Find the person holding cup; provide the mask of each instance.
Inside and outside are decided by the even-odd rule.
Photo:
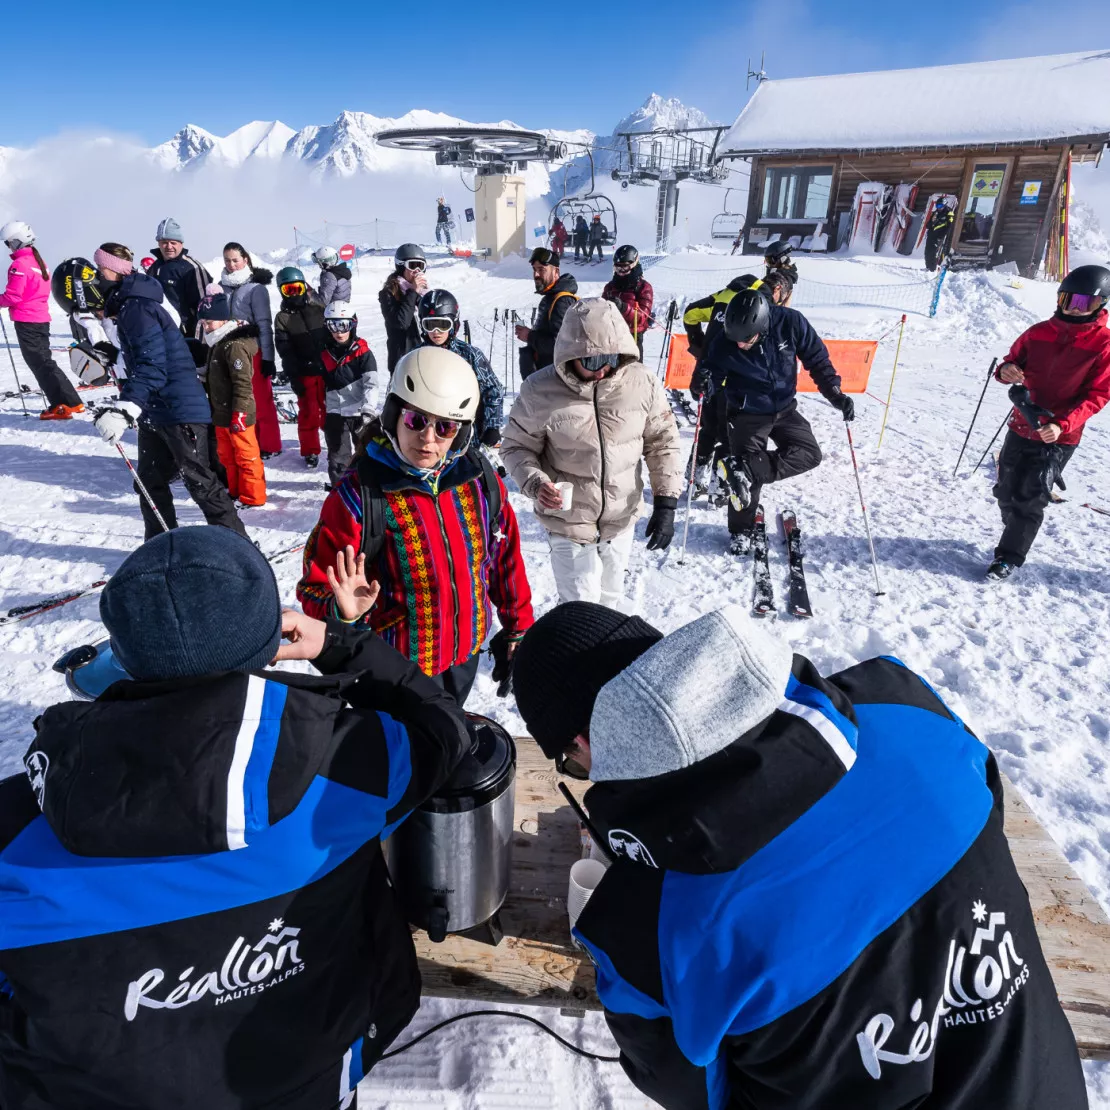
[[[616,304],[602,299],[584,299],[570,306],[556,340],[554,365],[536,372],[523,382],[502,437],[502,459],[524,494],[534,499],[539,520],[548,533],[552,567],[560,601],[592,600],[618,609],[644,489],[640,463],[645,461],[651,480],[654,507],[646,530],[649,549],[665,549],[673,538],[675,510],[684,485],[678,428],[660,382],[640,363],[637,346]]]

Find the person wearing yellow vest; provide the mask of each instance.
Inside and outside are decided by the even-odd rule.
[[[552,365],[554,360],[555,343],[567,311],[577,300],[577,280],[572,274],[560,275],[560,259],[556,251],[537,246],[530,257],[536,292],[542,295],[532,327],[517,325],[515,329],[516,336],[525,346],[519,350],[519,364],[522,381],[535,371]]]

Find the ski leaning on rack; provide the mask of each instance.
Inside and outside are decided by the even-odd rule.
[[[768,558],[768,544],[763,506],[759,505],[752,530],[752,546],[755,587],[755,595],[753,605],[753,614],[760,617],[765,616],[775,610],[772,584]]]
[[[786,509],[781,512],[781,516],[789,560],[789,612],[794,616],[802,618],[811,618],[813,614],[804,573],[802,536],[794,511]]]
[[[692,426],[697,420],[697,409],[686,392],[678,389],[667,389],[667,397],[676,416],[681,414]]]

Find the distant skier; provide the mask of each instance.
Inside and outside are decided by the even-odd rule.
[[[777,271],[785,274],[793,285],[797,283],[799,274],[796,264],[791,260],[792,247],[787,240],[778,240],[769,245],[765,250],[764,254],[767,276]]]
[[[841,381],[819,336],[801,312],[772,304],[759,283],[735,295],[729,303],[722,328],[706,354],[707,371],[724,392],[730,457],[726,464],[730,496],[728,523],[731,553],[746,554],[762,487],[811,470],[821,463],[821,451],[808,421],[798,411],[796,396],[798,360],[811,375],[825,399],[849,421],[854,419],[854,401],[840,390]],[[776,444],[776,451],[767,451],[768,440]]]
[[[445,197],[441,196],[437,198],[437,219],[435,231],[436,242],[451,247],[451,209],[446,203]]]
[[[323,307],[299,268],[288,266],[277,272],[277,284],[283,300],[275,320],[275,344],[284,371],[297,398],[297,423],[300,454],[309,468],[317,468],[321,451],[320,432],[325,426],[326,406],[322,354],[327,338]]]
[[[203,265],[190,256],[183,244],[183,232],[178,222],[170,216],[160,222],[156,231],[157,248],[151,252],[155,260],[148,273],[162,285],[167,301],[174,307],[181,322],[180,326],[197,366],[204,366],[208,350],[199,338],[197,308],[212,279]]]
[[[588,232],[588,251],[585,262],[592,262],[595,249],[597,253],[597,259],[599,263],[604,261],[603,246],[607,239],[608,234],[599,214],[594,214]]]
[[[12,261],[8,271],[6,288],[0,295],[0,307],[8,309],[22,356],[43,393],[47,406],[40,414],[40,420],[66,420],[84,411],[84,406],[70,381],[51,356],[49,339],[51,276],[36,246],[34,231],[24,221],[11,221],[0,228],[0,236],[11,253]]]
[[[314,251],[313,258],[321,268],[320,282],[317,292],[322,303],[325,307],[333,302],[350,302],[352,294],[351,280],[352,274],[349,266],[340,260],[338,252],[333,247],[325,246]]]
[[[569,235],[567,228],[560,218],[555,217],[549,233],[549,243],[552,249],[561,259],[565,251]]]
[[[394,257],[394,270],[387,278],[379,294],[379,302],[385,326],[387,343],[387,370],[391,374],[397,362],[403,355],[422,344],[417,319],[417,307],[420,298],[428,289],[426,256],[422,248],[415,243],[406,243],[397,248]]]
[[[1000,457],[994,493],[1001,511],[1004,530],[987,573],[988,579],[1006,580],[1024,561],[1038,532],[1054,485],[1063,485],[1060,476],[1079,443],[1085,423],[1110,401],[1110,332],[1105,305],[1110,297],[1110,269],[1088,264],[1071,271],[1059,286],[1056,313],[1051,319],[1036,324],[1020,336],[996,371],[997,380],[1011,385],[1010,396],[1015,402]]]
[[[616,250],[613,256],[614,275],[601,291],[603,299],[609,300],[617,305],[637,344],[641,363],[643,360],[644,332],[654,323],[652,314],[654,299],[653,288],[644,275],[637,248],[631,245],[623,245]]]
[[[933,211],[928,218],[925,247],[925,264],[929,273],[937,270],[944,260],[948,252],[955,219],[955,215],[943,196],[936,201]]]
[[[556,339],[567,311],[578,300],[576,279],[572,274],[560,275],[560,257],[548,248],[538,247],[533,250],[529,260],[532,267],[535,290],[541,297],[536,313],[534,324],[530,327],[521,324],[515,327],[515,335],[525,346],[518,352],[519,366],[522,380],[537,370],[553,364]]]
[[[574,260],[577,264],[580,260],[580,256],[586,256],[589,242],[590,227],[582,214],[578,214],[575,219],[573,236],[574,254]]]

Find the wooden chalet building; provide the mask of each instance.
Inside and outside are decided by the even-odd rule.
[[[995,266],[1012,261],[1028,277],[1045,261],[1049,274],[1060,268],[1061,225],[1072,162],[1099,161],[1110,135],[1110,50],[1023,59],[762,82],[718,147],[720,159],[747,159],[752,167],[742,250],[755,254],[774,239],[791,238],[801,250],[859,249],[857,209],[861,183],[890,186],[881,216],[884,228],[892,218],[905,226],[893,240],[876,225],[875,246],[905,254],[921,253],[930,198],[946,194],[956,213],[950,248],[952,266]]]

